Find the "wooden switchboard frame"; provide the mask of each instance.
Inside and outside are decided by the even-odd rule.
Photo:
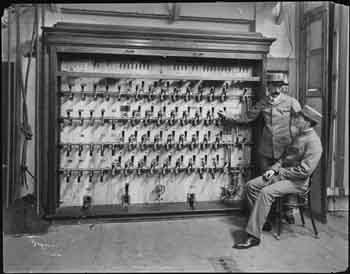
[[[115,26],[83,24],[58,23],[52,27],[44,27],[43,34],[45,48],[43,52],[44,72],[39,111],[41,116],[40,149],[40,179],[41,199],[46,217],[51,218],[66,218],[81,217],[82,213],[77,207],[64,210],[56,210],[59,206],[59,183],[57,174],[59,158],[57,151],[59,139],[59,131],[56,125],[59,112],[57,93],[57,78],[60,74],[57,64],[57,54],[64,53],[113,54],[133,56],[137,55],[152,56],[177,57],[206,58],[253,60],[258,64],[260,87],[262,90],[265,86],[266,56],[274,38],[267,38],[258,33],[235,33],[177,29]],[[163,216],[167,217],[176,215],[211,214],[221,214],[240,209],[240,205],[230,206],[224,206],[204,203],[195,210],[185,210],[178,206],[172,207],[168,210],[159,211],[149,211],[145,208],[131,208],[124,212],[116,212],[114,206],[104,207],[97,207],[84,217],[118,217],[118,218]]]

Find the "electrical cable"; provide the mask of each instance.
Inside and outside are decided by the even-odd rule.
[[[19,86],[21,91],[22,97],[22,122],[21,131],[24,137],[22,148],[21,161],[21,181],[22,185],[25,185],[28,190],[27,177],[27,172],[35,181],[35,178],[29,170],[27,164],[27,157],[28,143],[32,138],[33,135],[31,127],[29,123],[28,114],[27,97],[28,81],[31,61],[33,53],[34,43],[36,40],[36,36],[38,35],[37,30],[36,31],[38,22],[37,17],[34,18],[32,35],[30,45],[30,50],[29,57],[26,69],[25,81],[23,83],[22,62],[22,58],[19,58],[19,64],[18,69],[20,85]]]

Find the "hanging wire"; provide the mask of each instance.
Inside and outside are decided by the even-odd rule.
[[[28,82],[30,68],[32,56],[33,55],[34,43],[36,40],[36,36],[38,35],[37,31],[37,27],[38,21],[36,15],[33,24],[33,28],[31,40],[30,45],[30,50],[29,57],[26,69],[25,79],[23,82],[22,63],[22,59],[20,56],[19,61],[18,71],[19,77],[19,86],[22,96],[22,120],[21,131],[24,137],[22,149],[21,160],[21,182],[28,190],[27,176],[27,172],[34,180],[35,178],[29,170],[27,164],[27,157],[28,143],[32,138],[33,135],[31,127],[29,123],[28,114],[27,98]]]

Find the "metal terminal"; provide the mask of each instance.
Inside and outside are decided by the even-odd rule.
[[[196,135],[194,134],[192,134],[192,137],[190,145],[190,150],[193,150],[196,146],[197,142]]]
[[[204,134],[203,136],[203,140],[201,144],[201,149],[207,149],[209,142],[208,143],[208,138],[207,134]]]
[[[82,175],[83,177],[83,172],[81,171],[79,171],[77,178],[77,179],[78,184],[81,180]]]
[[[84,93],[86,84],[81,84],[81,99],[84,100],[85,100],[86,96]]]
[[[175,164],[175,168],[174,170],[175,174],[178,174],[183,163],[183,155],[181,155],[177,160]]]
[[[72,85],[70,84],[68,84],[70,94],[69,95],[69,100],[73,100],[74,96],[73,92],[72,91]]]
[[[71,171],[70,170],[66,172],[66,182],[69,183],[70,179],[70,178],[72,175]]]
[[[192,172],[193,172],[193,166],[194,164],[192,159],[189,159],[189,160],[186,171],[188,175],[189,174]]]
[[[93,94],[93,99],[96,100],[97,100],[97,84],[94,84],[93,87],[94,87]]]
[[[148,98],[148,102],[149,101],[153,100],[154,96],[154,91],[151,86],[149,86],[147,98]]]
[[[86,195],[83,197],[83,201],[82,210],[86,210],[90,208],[91,206],[92,201],[92,197],[88,195]]]
[[[68,144],[66,148],[66,156],[69,157],[70,155],[71,150],[72,152],[72,145],[70,144]]]
[[[216,157],[217,155],[216,159],[214,156],[212,159],[212,166],[209,170],[210,176],[211,174],[212,179],[215,179],[215,174],[217,171],[217,164],[219,159],[219,155],[217,153]]]
[[[116,151],[116,146],[118,145],[114,144],[111,144],[110,147],[112,156],[114,156]]]
[[[80,121],[80,125],[83,125],[84,121],[82,117],[82,115],[83,109],[79,109],[78,112],[79,117]]]
[[[187,193],[187,202],[188,202],[191,209],[194,210],[195,208],[194,204],[195,202],[195,193]]]
[[[94,110],[92,110],[94,109],[90,110],[90,123],[93,124],[94,122],[93,116]]]
[[[210,112],[208,109],[206,116],[206,118],[204,122],[205,125],[210,125],[212,121],[212,117]]]
[[[125,185],[124,195],[123,193],[122,198],[122,206],[125,207],[129,205],[130,201],[129,189],[129,185],[127,182]]]
[[[121,99],[121,87],[122,86],[118,85],[118,89],[117,100],[120,101]]]
[[[93,144],[89,144],[89,155],[92,156],[93,154]]]
[[[192,97],[192,91],[190,87],[187,87],[186,89],[185,100],[186,102],[190,100]]]
[[[100,182],[103,182],[104,178],[104,170],[101,170],[100,173]]]
[[[212,102],[214,99],[215,88],[213,87],[211,87],[210,90],[208,97],[208,102]]]
[[[100,151],[102,157],[103,156],[104,156],[105,145],[103,144],[101,144],[101,153]]]
[[[110,97],[109,92],[109,86],[107,83],[105,87],[106,88],[105,93],[104,95],[106,100],[109,101]]]
[[[197,110],[194,117],[194,119],[192,121],[193,126],[195,126],[199,124],[200,116]]]
[[[177,144],[177,149],[179,150],[183,148],[184,144],[184,134],[182,134],[179,136],[179,140]]]
[[[138,83],[135,87],[135,99],[137,102],[140,98],[139,90],[139,86]]]
[[[90,171],[89,172],[89,182],[93,182],[92,181],[94,175],[94,172],[92,170]]]
[[[203,93],[204,91],[202,86],[199,86],[198,89],[198,93],[196,95],[196,101],[198,102],[202,100],[203,98]]]
[[[82,155],[83,147],[80,143],[78,147],[78,156],[81,156]]]
[[[205,155],[206,157],[202,158],[201,161],[201,165],[198,171],[199,171],[199,175],[200,179],[203,179],[203,175],[206,169],[207,162],[207,155]]]
[[[70,109],[66,110],[67,115],[68,123],[71,127],[72,124],[72,119],[70,115],[73,110],[74,109]]]
[[[224,88],[223,86],[222,92],[220,96],[220,101],[222,102],[226,101],[227,97],[227,94],[228,84],[227,82]]]
[[[179,92],[179,90],[175,87],[171,96],[173,102],[176,102],[174,101],[178,100]]]

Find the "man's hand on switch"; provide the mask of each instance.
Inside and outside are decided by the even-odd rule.
[[[221,119],[225,120],[228,118],[226,117],[230,117],[234,120],[232,121],[237,120],[241,119],[240,118],[240,115],[238,114],[233,113],[235,112],[231,112],[227,110],[220,109],[217,113],[218,115]]]
[[[267,181],[271,179],[275,174],[275,171],[273,170],[267,170],[263,175],[263,179]]]
[[[221,109],[217,112],[218,116],[222,119],[225,119],[226,117],[226,111],[225,111],[222,109]]]

